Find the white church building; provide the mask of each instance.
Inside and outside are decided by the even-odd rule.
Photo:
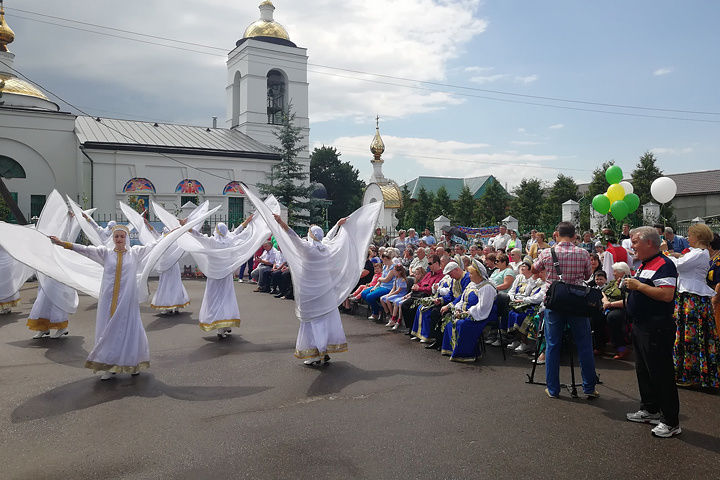
[[[260,3],[260,19],[251,24],[227,58],[227,117],[224,125],[207,127],[81,116],[64,112],[37,87],[17,76],[14,68],[15,56],[6,48],[16,37],[0,12],[0,130],[0,175],[28,221],[40,213],[46,197],[53,188],[74,198],[85,208],[97,207],[96,218],[108,218],[118,215],[117,201],[133,196],[144,201],[154,200],[176,210],[188,201],[210,200],[212,205],[222,204],[230,222],[241,219],[250,208],[238,181],[253,185],[267,181],[272,167],[281,157],[269,147],[278,143],[274,135],[291,98],[296,125],[302,129],[304,147],[297,160],[309,170],[309,135],[307,51],[293,43],[284,27],[273,20],[274,6],[270,0]]]

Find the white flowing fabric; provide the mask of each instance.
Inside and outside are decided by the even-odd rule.
[[[271,231],[264,222],[254,218],[245,228],[239,231],[229,232],[226,238],[222,241],[216,241],[215,239],[196,235],[186,235],[178,240],[178,247],[191,254],[201,272],[209,279],[219,280],[231,275],[257,251],[265,240],[270,237]],[[160,206],[153,202],[153,208],[156,215],[168,228],[178,221],[175,217]],[[274,213],[280,213],[280,207],[275,197],[271,196],[263,204]]]
[[[97,263],[73,252],[53,245],[48,237],[34,229],[0,222],[0,247],[4,248],[14,259],[72,288],[83,292],[95,298],[99,298],[103,269]],[[175,230],[158,242],[147,257],[143,271],[138,276],[137,282],[140,287],[139,301],[145,301],[148,295],[147,288],[147,278],[156,261],[173,242],[188,230],[200,224],[206,217],[216,212],[218,207],[203,216]],[[73,201],[70,205],[77,219],[82,217],[82,212]],[[0,284],[6,279],[0,276]],[[19,282],[18,286],[25,282]]]
[[[367,258],[367,249],[380,212],[383,207],[382,202],[376,202],[361,207],[351,214],[341,229],[336,225],[321,242],[310,242],[303,240],[292,230],[284,231],[274,219],[273,214],[247,186],[243,184],[248,197],[265,220],[279,244],[291,270],[298,317],[301,321],[308,321],[326,314],[337,308],[347,297],[356,285]]]
[[[292,230],[285,231],[274,218],[272,213],[249,187],[242,185],[247,195],[274,234],[290,267],[296,305],[296,315],[300,321],[295,353],[296,358],[307,359],[323,358],[327,354],[347,351],[347,343],[337,306],[345,300],[356,284],[364,265],[367,249],[383,203],[373,203],[362,207],[353,213],[342,227],[335,225],[325,238],[319,238],[322,231],[313,225],[310,230],[316,233],[304,241]]]
[[[182,283],[179,261],[185,252],[175,243],[165,252],[155,265],[155,269],[159,274],[158,287],[151,301],[151,308],[162,310],[175,309],[186,307],[190,302],[189,296]],[[142,216],[126,204],[119,202],[121,210],[138,232],[140,242],[147,245],[153,243],[163,236],[147,226]],[[193,211],[188,218],[197,218]],[[204,202],[205,209],[200,211],[207,211],[208,202]]]

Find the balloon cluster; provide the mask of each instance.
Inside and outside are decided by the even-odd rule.
[[[599,194],[594,197],[592,201],[593,208],[599,213],[603,215],[610,213],[616,220],[620,221],[639,207],[640,201],[639,196],[633,193],[633,186],[628,182],[623,180],[623,172],[619,166],[613,165],[608,168],[605,173],[605,177],[609,184],[610,184],[605,194]]]

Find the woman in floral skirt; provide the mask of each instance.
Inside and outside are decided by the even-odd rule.
[[[679,276],[674,315],[677,325],[677,330],[674,351],[676,382],[679,386],[687,387],[720,388],[718,358],[719,345],[711,300],[715,292],[706,282],[710,257],[708,249],[714,233],[705,224],[695,224],[689,228],[687,237],[690,247],[688,252],[675,260]]]

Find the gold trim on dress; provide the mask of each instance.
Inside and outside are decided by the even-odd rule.
[[[62,242],[61,243],[62,247],[69,250],[73,250],[73,243],[64,241]]]
[[[85,368],[91,369],[95,372],[100,371],[105,371],[113,373],[139,373],[141,369],[145,369],[150,367],[150,362],[141,362],[134,366],[122,366],[91,361],[85,361]]]
[[[306,359],[320,357],[330,353],[340,353],[348,351],[348,346],[346,342],[342,344],[333,344],[327,345],[327,349],[322,352],[316,348],[299,351],[296,349],[294,356],[300,359]]]
[[[0,308],[12,307],[17,306],[20,302],[21,298],[18,298],[18,299],[7,302],[0,302]]]
[[[215,321],[210,324],[200,322],[199,327],[203,330],[207,332],[220,328],[224,328],[239,327],[241,323],[241,319],[230,319],[228,320],[221,320]]]
[[[26,325],[30,330],[35,331],[47,331],[51,329],[63,329],[68,327],[68,321],[66,320],[62,322],[53,323],[48,319],[44,318],[32,319],[28,318]]]
[[[115,250],[117,254],[117,261],[114,282],[112,298],[110,310],[110,317],[112,317],[116,311],[122,273],[122,269],[123,257],[124,251]]]
[[[149,305],[154,309],[162,309],[179,308],[183,308],[190,304],[190,301],[187,302],[181,305],[163,306],[157,306],[153,304]]]

